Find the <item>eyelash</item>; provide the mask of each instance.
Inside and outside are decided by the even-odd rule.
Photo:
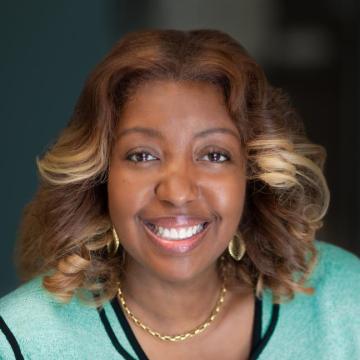
[[[230,161],[231,159],[230,155],[227,152],[215,150],[211,150],[205,155],[214,154],[219,154],[224,157],[226,157],[226,160],[220,161],[214,161],[214,163],[221,163]],[[154,157],[152,154],[147,151],[136,151],[131,153],[126,156],[126,160],[131,162],[136,163],[148,162],[149,161],[145,161],[139,160],[141,161],[135,161],[131,160],[131,157],[141,154],[143,154],[150,155]],[[142,159],[144,158],[142,155]],[[149,160],[152,161],[154,160]]]

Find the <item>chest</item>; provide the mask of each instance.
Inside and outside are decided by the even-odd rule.
[[[251,349],[251,334],[234,334],[224,337],[218,335],[217,338],[213,338],[203,339],[203,341],[190,341],[179,344],[175,343],[153,343],[142,341],[142,347],[150,360],[169,360],[167,359],[177,360],[194,359],[215,360],[219,359],[234,360],[248,359]]]
[[[150,360],[166,360],[170,359],[175,360],[200,359],[207,360],[216,360],[220,359],[233,360],[246,360],[249,358],[250,350],[250,344],[245,344],[244,342],[241,344],[237,343],[225,344],[208,344],[205,346],[200,347],[193,344],[181,347],[175,347],[171,349],[164,347],[158,346],[155,348],[146,348],[146,354]]]
[[[223,315],[223,317],[213,324],[201,334],[190,339],[178,342],[167,342],[154,338],[137,327],[132,324],[132,328],[141,346],[150,360],[166,360],[170,359],[175,360],[195,359],[212,360],[224,359],[229,360],[245,360],[249,358],[252,343],[254,312],[254,305],[251,297],[248,302],[239,304],[233,303]]]

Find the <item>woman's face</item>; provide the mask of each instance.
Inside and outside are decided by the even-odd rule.
[[[127,260],[131,267],[171,282],[191,280],[213,268],[236,231],[242,215],[245,193],[245,164],[238,130],[228,114],[220,91],[214,85],[197,82],[152,81],[138,88],[131,100],[127,102],[117,128],[117,138],[111,157],[108,182],[108,195],[110,216],[127,255]]]

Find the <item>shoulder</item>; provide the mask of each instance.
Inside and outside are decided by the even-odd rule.
[[[360,265],[360,260],[358,256],[336,245],[325,242],[319,240],[315,240],[315,245],[319,253],[324,264],[330,265],[331,262],[336,268],[341,269],[347,269],[352,268],[358,270]]]
[[[42,286],[42,277],[39,276],[20,286],[16,289],[11,292],[0,299],[0,314],[8,316],[15,312],[19,315],[24,311],[27,315],[29,310],[34,312],[38,307],[42,307],[45,303],[49,305],[52,301],[46,291]]]
[[[0,299],[0,315],[14,326],[20,325],[24,327],[24,319],[28,323],[30,319],[36,321],[36,319],[46,320],[49,322],[58,320],[64,315],[71,313],[82,311],[86,309],[85,305],[81,305],[79,301],[74,298],[70,303],[62,303],[54,296],[43,287],[42,283],[43,277],[39,276],[20,286],[16,289]]]
[[[284,356],[283,349],[287,348],[288,359],[310,359],[314,358],[349,359],[359,358],[360,350],[360,319],[358,315],[360,311],[360,261],[357,256],[337,246],[320,241],[315,241],[315,245],[318,252],[317,262],[306,284],[314,289],[314,293],[309,295],[298,292],[291,301],[281,302],[279,310],[279,314],[275,330],[268,345],[263,351],[261,359],[278,359]],[[266,319],[270,319],[270,306],[265,306]],[[266,320],[267,325],[270,320]]]
[[[343,297],[346,295],[349,301],[357,299],[360,300],[360,261],[359,257],[352,253],[337,246],[321,241],[315,241],[315,245],[318,251],[318,261],[310,280],[311,285],[315,287],[317,291],[321,292],[325,295],[340,298],[345,302],[347,300]]]
[[[80,334],[90,333],[95,321],[98,321],[98,314],[96,309],[88,307],[75,298],[70,302],[66,304],[60,302],[42,286],[42,276],[38,276],[32,280],[22,285],[7,295],[0,299],[0,358],[12,352],[9,339],[9,333],[18,343],[21,349],[29,356],[37,356],[46,358],[46,354],[52,346],[62,344],[65,348]]]
[[[358,316],[360,312],[360,260],[356,255],[337,246],[317,240],[315,244],[318,251],[318,261],[313,273],[309,280],[309,285],[313,287],[315,291],[312,296],[303,295],[294,301],[294,306],[289,308],[289,315],[290,325],[294,327],[294,323],[300,323],[303,331],[307,331],[308,335],[316,339],[312,346],[320,351],[326,348],[327,358],[334,358],[345,359],[356,358],[360,351],[360,320]]]

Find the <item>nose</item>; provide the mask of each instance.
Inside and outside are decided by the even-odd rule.
[[[155,188],[155,192],[158,199],[174,206],[175,207],[180,207],[186,205],[187,203],[195,200],[199,197],[200,193],[198,185],[195,179],[194,171],[188,167],[176,165],[178,166],[174,166],[173,170],[168,170],[163,173]]]

